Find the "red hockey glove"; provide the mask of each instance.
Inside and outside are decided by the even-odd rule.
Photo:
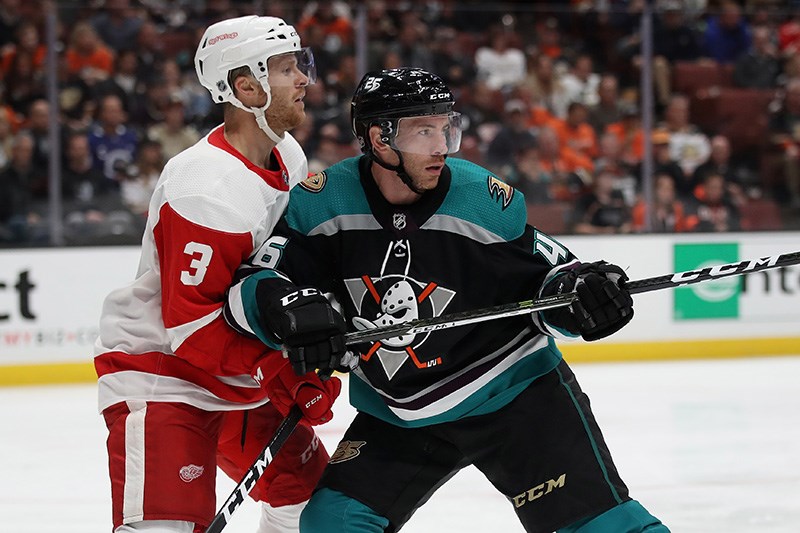
[[[297,376],[292,369],[291,365],[285,365],[283,369],[265,386],[272,403],[283,416],[287,416],[293,405],[298,405],[303,413],[301,423],[311,426],[323,424],[331,420],[333,416],[332,407],[341,390],[341,381],[335,376],[323,382],[314,371],[301,376]]]

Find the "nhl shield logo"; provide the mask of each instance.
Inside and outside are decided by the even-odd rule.
[[[393,225],[396,229],[401,230],[405,228],[407,222],[405,213],[395,213],[393,216]]]

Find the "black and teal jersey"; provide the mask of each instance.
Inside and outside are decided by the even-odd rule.
[[[527,224],[525,198],[486,169],[465,160],[449,158],[436,188],[411,205],[391,205],[384,199],[370,173],[369,160],[364,157],[345,160],[306,180],[292,191],[289,205],[269,244],[250,262],[265,268],[231,289],[231,316],[240,317],[238,327],[260,336],[253,290],[258,281],[283,274],[298,285],[310,285],[333,294],[341,306],[350,330],[378,327],[405,321],[531,299],[539,294],[545,283],[577,262],[570,252],[554,239]],[[511,401],[536,378],[555,368],[562,358],[553,338],[564,334],[550,327],[536,314],[477,323],[414,335],[404,335],[361,346],[362,359],[350,382],[351,403],[359,410],[400,426],[417,427],[495,411]]]

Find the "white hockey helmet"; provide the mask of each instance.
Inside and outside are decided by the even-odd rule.
[[[227,102],[247,111],[253,112],[263,129],[262,121],[266,125],[263,114],[271,102],[271,93],[268,80],[269,76],[267,64],[269,58],[278,55],[295,52],[298,69],[309,78],[308,84],[315,82],[316,70],[311,49],[301,47],[300,38],[296,30],[280,18],[253,15],[224,20],[209,26],[202,36],[195,55],[195,68],[200,83],[210,92],[214,103]],[[267,102],[260,110],[247,108],[235,96],[228,79],[229,71],[247,66],[267,94]],[[264,131],[276,140],[280,140],[270,131]]]

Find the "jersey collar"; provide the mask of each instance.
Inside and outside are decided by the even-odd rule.
[[[251,171],[258,175],[271,187],[278,190],[285,191],[289,191],[289,176],[288,171],[277,148],[273,148],[271,155],[278,163],[280,170],[271,170],[265,169],[256,165],[250,161],[227,141],[224,136],[224,126],[220,125],[211,132],[208,136],[208,142],[212,145],[230,154],[238,159]]]

